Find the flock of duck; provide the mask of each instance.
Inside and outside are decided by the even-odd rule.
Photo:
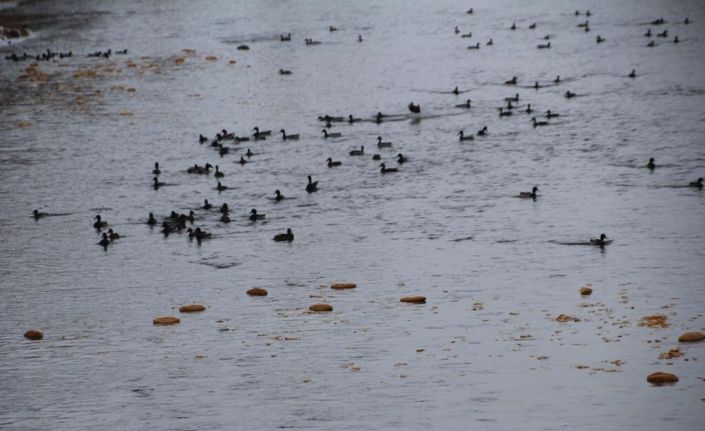
[[[162,233],[167,236],[173,233],[186,233],[189,238],[199,243],[214,236],[202,227],[191,227],[197,220],[196,213],[191,209],[187,215],[173,211],[159,222],[151,211],[146,221],[150,228],[160,224]],[[317,118],[323,125],[321,136],[324,140],[342,138],[342,133],[329,131],[335,122],[352,124],[364,121],[380,124],[387,121],[397,121],[412,118],[420,119],[421,105],[411,102],[407,107],[410,114],[385,114],[379,112],[371,118],[363,119],[352,115],[340,116],[322,115]],[[198,140],[199,144],[207,144],[223,158],[236,148],[227,144],[252,143],[273,139],[273,130],[262,130],[255,125],[252,134],[239,135],[224,129],[216,133],[212,139],[200,134]],[[559,113],[547,109],[541,116],[547,120],[539,120],[529,102],[519,106],[520,93],[504,98],[502,106],[496,107],[500,118],[521,114],[531,115],[530,125],[534,128],[552,125],[548,120],[560,117]],[[216,165],[206,163],[202,166],[195,164],[187,168],[185,173],[195,175],[213,175],[217,182],[215,189],[219,192],[227,190],[228,186],[221,183],[226,174]],[[98,213],[92,226],[102,235],[98,244],[106,249],[120,237]],[[463,130],[458,131],[458,140],[462,143],[489,135],[488,127],[484,126],[474,134],[468,134]],[[161,169],[157,161],[152,172],[152,186],[155,191],[167,185],[160,180]],[[586,244],[604,247],[612,242],[603,232],[599,237],[590,239]],[[221,213],[219,223],[230,223],[230,210],[226,202],[216,208]],[[290,227],[285,232],[274,235],[273,240],[279,242],[291,242],[295,237]],[[559,75],[549,84],[542,84],[538,81],[526,87],[537,90],[547,86],[557,86],[563,83]],[[318,182],[309,174],[304,189],[308,193],[318,192]],[[531,191],[519,192],[518,198],[537,200],[539,187],[535,185]],[[301,135],[288,133],[283,127],[278,133],[283,141],[298,141]],[[73,53],[56,53],[49,50],[35,57],[48,60],[57,56],[70,57]],[[387,163],[382,162],[377,166],[383,175],[400,172],[398,167],[388,167]],[[252,223],[265,219],[266,215],[253,208],[247,216]],[[241,165],[248,164],[255,155],[249,147],[239,161]],[[340,167],[344,162],[329,157],[324,161],[329,169]],[[378,135],[376,144],[379,150],[392,148],[392,142],[385,141]],[[366,156],[365,146],[361,145],[359,149],[350,149],[349,156]],[[110,50],[88,54],[88,56],[108,58],[114,53]],[[396,162],[399,167],[410,160],[403,153],[397,153]],[[454,105],[455,108],[471,110],[472,100],[468,99],[463,103]],[[703,189],[703,178],[699,178],[686,186],[699,189]],[[22,56],[11,55],[6,58],[16,61],[35,58],[26,53]],[[216,209],[206,198],[199,210],[210,211]],[[519,86],[519,78],[514,76],[502,84],[508,86]],[[273,200],[279,202],[286,199],[280,190],[275,190]],[[461,38],[472,38],[472,32],[464,33],[456,25],[455,34],[461,34]],[[290,42],[293,36],[289,33],[280,35],[280,42]],[[590,31],[589,20],[577,25],[586,32]],[[653,157],[645,167],[651,170],[658,168]],[[37,220],[47,215],[35,209],[32,216]],[[662,17],[649,23],[655,26],[667,23]],[[551,41],[538,45],[538,49],[551,49]],[[448,93],[457,96],[465,92],[456,87]],[[563,95],[569,99],[577,96],[575,92],[567,91]],[[306,38],[305,45],[315,45],[321,42]],[[381,154],[375,152],[372,156],[373,161],[381,161]],[[669,34],[665,30],[655,35],[664,39]],[[633,69],[626,77],[633,79],[638,76]],[[606,39],[598,34],[597,42],[602,43]],[[508,29],[515,31],[518,27],[514,22]],[[467,47],[471,49],[479,49],[480,43]],[[279,74],[286,75],[292,72],[281,69]],[[533,31],[538,26],[534,23],[527,27]],[[652,32],[650,28],[644,36],[651,37]],[[547,41],[551,39],[551,34],[542,38]],[[127,54],[126,49],[114,54]],[[592,15],[589,10],[583,14],[588,17]],[[337,31],[336,27],[330,26],[329,31]],[[492,38],[485,45],[494,45]],[[466,14],[474,14],[472,7]],[[682,23],[691,23],[687,17]],[[677,35],[672,42],[679,43]],[[360,35],[357,42],[364,41]],[[579,16],[580,12],[576,10],[575,15]],[[241,46],[237,49],[250,49]],[[652,40],[648,46],[654,46]]]

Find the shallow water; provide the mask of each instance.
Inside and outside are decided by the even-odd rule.
[[[267,429],[280,428],[359,429],[597,429],[699,429],[705,418],[705,344],[682,345],[686,358],[659,360],[681,333],[705,329],[704,191],[682,186],[705,174],[705,9],[699,1],[485,2],[251,2],[29,1],[2,14],[29,14],[34,34],[19,45],[0,48],[0,133],[0,380],[0,429]],[[149,211],[158,216],[196,209],[196,223],[215,235],[200,246],[177,233],[166,238],[144,224]],[[224,158],[197,138],[224,129],[246,136],[255,127],[301,134],[301,140],[281,142],[280,137],[234,145]],[[40,82],[18,78],[31,63],[4,61],[6,54],[50,49],[74,52],[73,58],[39,63]],[[528,113],[500,119],[496,109],[516,93],[540,113],[549,109],[562,115],[546,127],[532,128]],[[352,115],[370,120],[378,112],[401,115],[401,121],[333,124],[341,138],[323,140],[318,115]],[[182,315],[178,327],[154,327],[151,318],[178,313],[179,305],[202,302],[209,310],[198,315]],[[92,219],[99,212],[123,237],[103,252]],[[187,175],[189,165],[218,164],[230,189],[218,194],[213,176]],[[659,370],[676,373],[681,381],[670,387],[650,387],[645,376]],[[232,224],[219,224],[219,212],[199,210],[204,198],[231,206]],[[637,326],[641,315],[667,313],[671,327],[654,330]],[[374,152],[392,167],[398,151],[410,157],[397,174],[380,175]],[[659,46],[646,48],[648,27],[680,36],[678,45],[654,37]],[[574,245],[604,232],[615,241],[607,248]],[[458,143],[458,130],[474,133],[485,125],[490,133],[471,142]],[[323,316],[305,312],[313,302],[330,302],[335,312]],[[85,53],[128,48],[128,55],[95,60]],[[153,191],[151,169],[157,160],[167,186]],[[333,292],[328,285],[336,280],[357,282],[357,290]],[[400,304],[399,298],[414,293],[429,297],[426,305]],[[270,237],[291,227],[296,237],[292,243],[274,243]],[[30,327],[44,330],[44,341],[28,342],[21,336]],[[269,289],[268,298],[250,298],[244,292],[255,285]],[[576,26],[587,18],[572,11],[591,9],[589,34]],[[536,184],[541,190],[537,200],[515,198]],[[304,192],[307,174],[320,182],[317,194]],[[421,119],[406,115],[411,101],[422,105]],[[252,207],[267,217],[253,225],[247,217]],[[580,317],[582,322],[556,323],[560,313]],[[249,147],[256,154],[245,166],[236,163]],[[596,292],[582,299],[577,290],[590,282]],[[32,220],[31,209],[62,215]],[[377,135],[394,144],[392,149],[376,149]],[[366,156],[350,157],[347,152],[365,144]],[[290,199],[277,203],[271,199],[276,188]],[[551,50],[535,49],[551,33]],[[326,168],[327,157],[344,162],[339,168]],[[470,111],[453,107],[469,98],[473,101]],[[661,27],[645,24],[661,16],[669,22]],[[462,39],[452,31],[456,26],[474,36]],[[659,167],[652,172],[643,167],[651,156]],[[304,37],[322,41],[320,46],[304,46]],[[292,42],[280,43],[278,35],[292,32]],[[501,84],[516,74],[518,88]],[[96,76],[73,77],[87,68]],[[480,51],[464,48],[481,41]],[[456,85],[466,94],[448,94]],[[568,89],[580,97],[564,99]]]

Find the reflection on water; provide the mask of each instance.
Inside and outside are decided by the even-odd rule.
[[[473,421],[488,429],[539,428],[653,427],[658,424],[696,430],[702,422],[702,345],[682,346],[686,358],[659,360],[682,332],[703,330],[703,191],[687,185],[705,173],[702,37],[705,13],[697,1],[569,4],[549,0],[524,4],[483,0],[470,6],[459,2],[217,2],[119,3],[28,1],[2,14],[28,23],[34,34],[22,43],[0,48],[0,137],[0,262],[1,427],[11,429],[192,428],[464,429]],[[160,222],[173,211],[185,214],[195,214],[183,227],[200,227],[214,236],[200,244],[177,231],[167,236],[145,222],[152,211]],[[103,250],[92,224],[97,213],[122,237]],[[676,373],[681,379],[674,387],[650,388],[645,375],[658,370]],[[48,61],[5,61],[5,55],[47,51],[74,53]],[[635,326],[641,315],[666,314],[671,326],[661,330]],[[187,174],[194,163],[218,165],[224,176]],[[615,242],[605,247],[572,247],[604,233]],[[179,305],[202,302],[208,310],[196,315],[179,315]],[[250,141],[210,143],[222,128]],[[153,327],[151,318],[178,314],[178,327]],[[21,335],[30,327],[44,330],[42,342],[27,342]],[[308,314],[310,304],[332,303],[333,313]],[[324,116],[342,117],[326,130],[341,137],[323,139]],[[670,34],[647,48],[646,29]],[[293,243],[271,241],[289,227],[296,234]],[[335,281],[356,281],[356,290],[331,290]],[[407,295],[426,295],[425,305],[399,303]],[[536,200],[515,198],[535,185],[541,190]],[[497,114],[518,93],[511,117]],[[266,287],[268,297],[246,296],[251,287]],[[318,193],[306,193],[307,175],[318,181]],[[166,187],[153,188],[154,162]],[[589,7],[590,33],[577,27]],[[221,222],[221,204],[228,203],[230,223]],[[591,282],[594,293],[581,298],[578,289]],[[273,133],[255,140],[253,126]],[[380,175],[380,162],[399,171]],[[550,34],[551,49],[535,48]],[[112,49],[109,58],[84,55]],[[267,218],[250,221],[252,207]],[[281,140],[280,128],[300,140]],[[556,322],[562,313],[580,321]],[[409,113],[408,104],[420,105],[420,114]],[[51,216],[33,219],[33,208]],[[459,141],[460,129],[475,139]],[[532,127],[532,116],[549,125]],[[647,24],[662,15],[666,25]],[[329,169],[326,158],[343,162]],[[651,156],[658,167],[644,169]],[[348,155],[364,145],[363,156]],[[379,148],[378,136],[392,147]],[[518,85],[503,84],[517,75]],[[546,119],[548,109],[561,117]]]

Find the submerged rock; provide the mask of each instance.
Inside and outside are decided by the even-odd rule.
[[[339,290],[349,289],[356,288],[356,284],[354,283],[333,283],[331,286],[332,289]]]
[[[206,310],[206,307],[200,304],[188,304],[190,305],[185,305],[180,307],[179,310],[180,312],[185,313],[201,312]]]
[[[564,314],[559,314],[561,315],[557,316],[555,320],[559,322],[571,322],[569,321],[577,322],[581,322],[580,318]]]
[[[643,326],[651,328],[665,328],[669,326],[667,320],[667,316],[660,314],[655,315],[643,316],[637,326]]]
[[[426,303],[426,297],[424,296],[417,295],[415,296],[411,296],[401,297],[400,302],[408,303],[412,303],[419,304]]]
[[[329,304],[323,303],[318,303],[314,304],[309,307],[309,311],[316,312],[329,312],[333,311],[333,307]]]
[[[647,376],[647,382],[657,385],[672,383],[678,382],[679,380],[677,376],[673,374],[669,373],[661,372],[656,372]]]
[[[677,341],[686,343],[691,342],[699,342],[705,340],[705,334],[700,332],[689,332],[682,335],[677,339],[679,340]]]
[[[251,296],[266,296],[268,295],[268,291],[266,289],[257,287],[256,288],[252,288],[247,291],[246,293]]]
[[[583,296],[588,296],[592,294],[593,290],[589,285],[585,286],[580,288],[580,294]]]
[[[30,330],[29,330],[24,333],[24,337],[30,340],[39,340],[43,339],[43,332],[39,330],[32,329]]]
[[[171,325],[180,323],[180,319],[176,317],[172,316],[162,316],[154,319],[153,320],[153,324],[156,325]]]

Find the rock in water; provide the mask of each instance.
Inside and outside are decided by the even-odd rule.
[[[309,307],[309,310],[313,312],[329,312],[333,311],[333,307],[329,304],[323,303],[316,303],[318,304],[314,304]]]
[[[677,341],[686,343],[691,342],[697,342],[705,340],[705,334],[700,332],[689,332],[682,335],[677,339],[679,340]]]
[[[153,324],[156,325],[171,325],[180,323],[180,319],[176,317],[170,316],[161,316],[163,317],[158,317],[154,319],[153,320]]]
[[[340,290],[356,288],[356,284],[354,283],[335,283],[331,285],[331,288],[335,290]]]
[[[580,288],[580,294],[583,296],[588,296],[592,294],[593,290],[589,285]]]
[[[39,340],[43,339],[43,332],[38,330],[37,330],[32,329],[25,332],[24,337],[30,340]]]
[[[678,382],[678,377],[674,374],[662,372],[656,372],[647,376],[647,382],[657,385],[673,383]]]
[[[418,295],[416,296],[409,296],[403,297],[399,300],[402,302],[409,303],[421,304],[426,303],[426,298],[427,297]]]
[[[247,291],[246,293],[251,296],[266,296],[268,295],[268,291],[266,289],[257,287],[256,288],[252,288]]]
[[[205,310],[207,308],[200,304],[188,304],[190,305],[185,305],[180,307],[179,310],[180,312],[185,313],[201,312]]]

